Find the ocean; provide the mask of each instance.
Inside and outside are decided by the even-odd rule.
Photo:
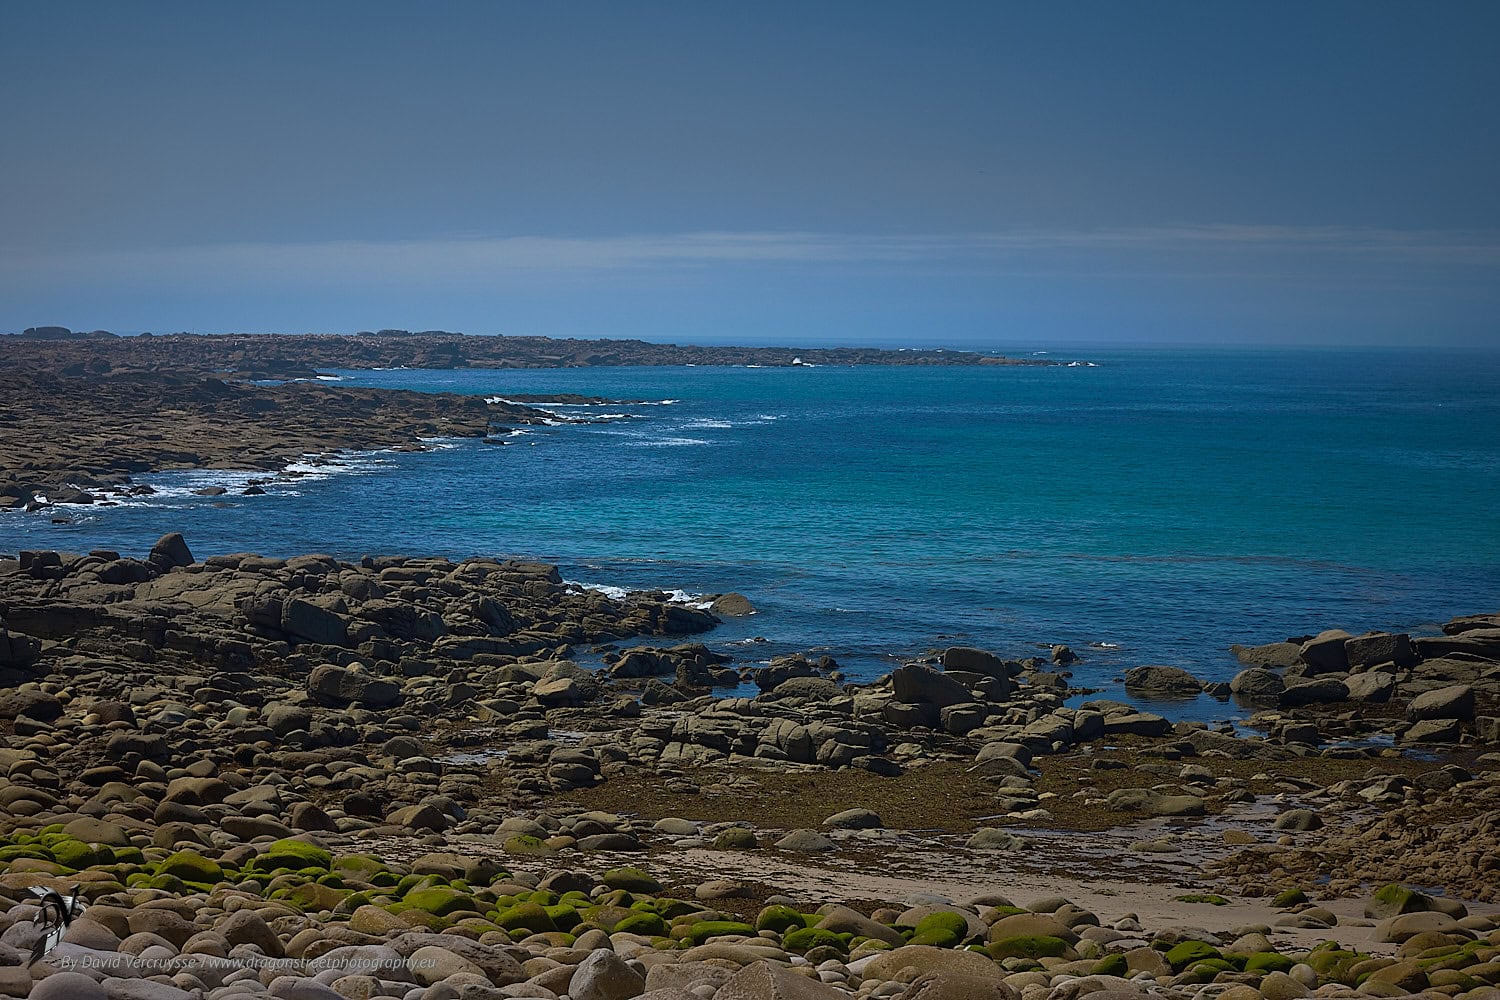
[[[1117,695],[1120,672],[1135,664],[1176,664],[1214,681],[1239,668],[1227,649],[1332,628],[1430,630],[1449,616],[1500,609],[1500,355],[1406,351],[1198,350],[1079,350],[1094,367],[711,367],[334,372],[351,384],[479,394],[577,393],[644,402],[549,409],[601,422],[525,429],[506,446],[444,441],[431,453],[373,453],[296,466],[259,496],[236,495],[253,473],[181,472],[138,477],[161,492],[136,504],[48,512],[0,515],[0,550],[108,548],[139,556],[165,531],[182,530],[198,557],[221,552],[523,556],[559,563],[565,578],[587,585],[746,594],[759,610],[702,638],[748,664],[796,650],[832,655],[853,679],[869,679],[930,648],[966,643],[1026,657],[1063,642],[1080,654],[1073,681]],[[1235,714],[1208,702],[1177,705],[1173,714],[1210,718]],[[191,495],[205,484],[231,487],[221,499]]]

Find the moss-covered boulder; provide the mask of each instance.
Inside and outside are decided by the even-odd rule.
[[[203,856],[196,851],[184,850],[173,854],[161,862],[157,867],[157,873],[174,876],[184,882],[212,886],[224,880],[224,871],[220,864]]]
[[[1090,975],[1098,975],[1125,978],[1129,977],[1129,970],[1128,963],[1124,955],[1115,953],[1098,960],[1090,970]]]
[[[555,905],[542,907],[558,931],[570,932],[580,923],[582,919],[573,901],[561,901]]]
[[[330,852],[311,843],[293,838],[275,841],[265,852],[253,860],[251,867],[258,871],[264,871],[317,869],[327,872],[332,862],[332,856]]]
[[[714,937],[737,935],[741,936],[754,937],[756,932],[753,926],[745,922],[729,920],[701,920],[690,925],[685,938],[697,946]]]
[[[613,926],[611,933],[627,933],[651,937],[659,937],[667,934],[667,926],[665,921],[660,915],[655,913],[634,911],[630,916],[623,918]]]
[[[397,906],[392,908],[393,912],[400,912],[410,909],[417,909],[435,916],[445,917],[460,911],[469,911],[478,912],[482,909],[473,896],[450,887],[440,886],[433,886],[408,892]]]
[[[769,930],[783,935],[791,930],[807,926],[807,922],[803,914],[791,907],[779,904],[773,904],[762,909],[757,916],[754,924],[756,931]]]
[[[364,905],[356,908],[351,915],[348,925],[351,930],[376,936],[383,936],[392,931],[403,931],[410,925],[399,917],[375,905]]]
[[[1175,945],[1166,952],[1164,958],[1174,971],[1180,971],[1193,965],[1212,959],[1222,959],[1222,955],[1215,947],[1203,941],[1185,940]]]
[[[1305,892],[1299,888],[1290,888],[1282,891],[1273,898],[1271,903],[1273,907],[1284,909],[1303,904],[1309,901]]]
[[[547,910],[539,903],[527,901],[521,902],[499,911],[493,919],[496,925],[515,936],[517,932],[533,934],[557,931],[557,927]]]
[[[382,859],[371,855],[354,854],[339,856],[332,862],[331,871],[343,877],[374,884],[375,877],[388,871],[388,867]]]
[[[661,891],[663,887],[661,883],[642,869],[630,866],[607,870],[601,877],[602,883],[610,889],[628,891],[633,893],[654,894]]]
[[[517,856],[549,857],[557,853],[554,849],[540,838],[530,835],[518,835],[507,838],[502,844],[502,851],[507,854]]]
[[[159,873],[147,877],[143,883],[144,887],[161,891],[175,895],[182,895],[192,891],[182,879],[172,875]]]
[[[629,917],[636,916],[638,911],[633,910],[628,907],[608,905],[592,905],[577,911],[582,923],[603,929],[607,932],[612,932],[619,922]],[[576,926],[570,930],[577,933]]]
[[[758,846],[757,839],[753,831],[742,827],[730,827],[720,832],[713,841],[712,848],[720,850],[755,850]]]
[[[836,933],[822,928],[805,927],[792,930],[782,937],[783,947],[788,951],[804,953],[815,948],[831,948],[842,954],[847,954],[849,935]]]
[[[1328,942],[1313,948],[1302,961],[1316,971],[1320,979],[1340,983],[1347,986],[1357,986],[1357,978],[1352,969],[1371,956],[1340,949],[1336,942]]]
[[[145,858],[141,849],[135,846],[123,847],[111,846],[114,863],[118,865],[141,865],[145,863]]]
[[[650,910],[657,913],[668,920],[672,920],[700,910],[702,905],[669,897],[658,897],[653,904],[647,904]],[[636,904],[631,908],[641,908],[642,904]]]
[[[91,845],[72,838],[60,838],[50,849],[54,860],[59,864],[75,870],[82,870],[98,864],[113,863],[113,851],[105,845]]]
[[[1433,908],[1433,899],[1426,894],[1403,885],[1392,883],[1379,888],[1365,904],[1364,913],[1367,918],[1381,920],[1407,913],[1428,911]]]
[[[54,860],[49,850],[39,844],[17,843],[0,848],[0,865],[19,859],[26,858],[50,861]]]
[[[276,896],[307,911],[333,911],[350,892],[323,885],[316,882],[308,882],[293,888],[279,892]]]
[[[928,945],[945,948],[955,947],[968,936],[969,928],[967,919],[959,913],[948,911],[941,911],[928,914],[920,919],[915,928],[909,943],[916,945]]]

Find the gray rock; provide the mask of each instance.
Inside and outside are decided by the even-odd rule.
[[[550,677],[537,682],[532,691],[532,695],[545,706],[551,707],[582,704],[586,699],[586,690],[574,677]]]
[[[1173,725],[1165,717],[1151,713],[1131,712],[1106,716],[1104,722],[1104,735],[1118,735],[1125,734],[1145,736],[1161,736],[1171,731]]]
[[[1013,851],[1023,850],[1028,846],[1025,839],[1004,828],[980,827],[965,844],[968,848],[978,850]]]
[[[108,995],[103,986],[84,974],[75,972],[59,972],[46,977],[33,986],[29,995],[30,1000],[108,1000]]]
[[[1157,694],[1188,696],[1195,696],[1201,692],[1203,686],[1201,681],[1185,670],[1169,666],[1150,665],[1131,668],[1124,673],[1126,690],[1136,690]]]
[[[354,705],[370,708],[390,708],[401,702],[401,687],[394,682],[359,670],[325,663],[313,669],[307,680],[307,691],[319,703],[340,707]]]
[[[1404,743],[1457,743],[1461,734],[1458,721],[1450,719],[1431,719],[1416,722],[1403,733],[1401,738]]]
[[[805,853],[814,853],[831,851],[835,850],[835,844],[825,836],[813,830],[805,829],[798,829],[790,832],[775,842],[775,847],[781,850]]]
[[[1354,637],[1346,631],[1334,629],[1322,632],[1313,638],[1303,643],[1299,652],[1299,657],[1312,673],[1338,672],[1347,670],[1349,666],[1344,643]]]
[[[296,640],[331,646],[342,646],[348,643],[347,621],[341,616],[300,598],[283,601],[280,624],[281,630]]]
[[[1475,716],[1475,694],[1472,686],[1460,684],[1445,687],[1423,693],[1412,699],[1408,706],[1408,717],[1414,720],[1456,719],[1471,722]]]
[[[884,825],[879,815],[870,810],[861,808],[851,808],[832,815],[823,821],[823,826],[838,829],[871,829],[882,828]]]
[[[897,930],[872,919],[847,906],[835,904],[820,908],[821,918],[815,927],[837,933],[848,933],[880,940],[896,947],[903,945],[906,941]]]
[[[974,697],[966,686],[939,672],[918,664],[905,664],[891,674],[897,700],[902,702],[935,704],[940,707],[972,702]]]
[[[1345,681],[1349,694],[1349,700],[1367,703],[1384,703],[1389,701],[1396,687],[1396,678],[1392,674],[1379,670],[1373,670],[1352,675]]]
[[[611,950],[602,949],[594,951],[578,965],[569,984],[568,993],[572,1000],[626,1000],[639,996],[645,989],[645,978]]]
[[[144,979],[106,978],[101,982],[108,1000],[198,1000],[195,994],[171,985]],[[315,998],[286,997],[285,1000],[315,1000]]]
[[[278,1000],[347,1000],[340,993],[315,979],[292,976],[282,976],[273,981],[270,988],[270,995]]]
[[[1401,667],[1407,667],[1416,663],[1417,659],[1410,636],[1404,633],[1373,633],[1346,640],[1344,646],[1347,661],[1351,669],[1387,663],[1392,663]]]
[[[1278,830],[1303,832],[1320,829],[1324,824],[1322,820],[1312,809],[1293,809],[1278,815],[1273,827]]]
[[[194,559],[181,533],[173,532],[162,536],[153,546],[148,556],[148,561],[159,570],[164,572],[170,569],[192,565]]]
[[[944,670],[978,673],[999,681],[1005,682],[1007,690],[1011,676],[1010,664],[1000,657],[988,651],[974,647],[954,646],[944,650],[941,661]]]
[[[1286,686],[1281,676],[1264,667],[1252,667],[1238,673],[1230,682],[1231,692],[1251,701],[1275,703]]]
[[[848,994],[824,983],[801,976],[785,967],[762,961],[745,966],[714,994],[715,1000],[848,1000]]]
[[[829,679],[818,677],[795,677],[782,682],[771,691],[769,696],[778,699],[795,699],[818,702],[825,702],[839,696],[840,690],[837,684]]]
[[[1292,683],[1283,690],[1278,698],[1278,703],[1285,707],[1316,703],[1337,702],[1348,700],[1350,690],[1343,681],[1332,678],[1318,677]]]
[[[756,610],[752,603],[742,594],[731,592],[720,596],[713,601],[709,610],[718,615],[729,617],[741,617],[755,614]]]
[[[1206,803],[1202,797],[1191,795],[1166,795],[1142,788],[1123,788],[1110,793],[1105,802],[1109,808],[1124,811],[1140,812],[1154,816],[1180,816],[1205,815]]]
[[[721,966],[698,961],[651,965],[647,971],[645,986],[650,991],[674,989],[684,991],[696,985],[705,984],[716,989],[729,981],[733,973]]]
[[[1300,644],[1288,642],[1277,642],[1262,645],[1252,646],[1232,645],[1230,650],[1240,662],[1252,667],[1269,668],[1287,668],[1300,663]]]

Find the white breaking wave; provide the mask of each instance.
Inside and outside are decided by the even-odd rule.
[[[578,590],[586,590],[598,592],[614,600],[624,600],[630,591],[621,587],[610,585],[570,580],[563,580],[563,585]]]
[[[704,445],[710,444],[708,440],[686,437],[671,437],[652,440],[640,440],[628,442],[627,447],[670,447]]]
[[[705,595],[690,593],[680,589],[675,589],[667,592],[669,601],[700,610],[708,610],[711,606],[713,601],[705,599]]]
[[[731,428],[736,425],[729,421],[710,419],[695,419],[683,425],[685,429],[724,429]]]
[[[642,591],[633,591],[620,586],[564,579],[562,582],[564,586],[579,590],[595,591],[615,600],[625,600],[630,593],[636,593]],[[711,607],[712,601],[706,599],[706,595],[693,593],[678,589],[664,591],[669,602],[701,610],[706,610]]]

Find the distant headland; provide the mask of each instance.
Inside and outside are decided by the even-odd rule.
[[[353,334],[146,334],[123,337],[106,331],[78,332],[60,326],[42,326],[0,338],[0,365],[33,364],[45,370],[96,375],[129,370],[170,371],[256,379],[310,377],[320,368],[556,368],[619,366],[717,365],[759,365],[766,368],[811,365],[1055,365],[1060,362],[1042,358],[1015,358],[979,352],[920,349],[753,347],[663,344],[634,339],[563,339],[537,336],[473,335],[443,331],[383,330]]]

